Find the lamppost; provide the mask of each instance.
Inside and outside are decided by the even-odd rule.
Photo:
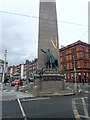
[[[3,72],[2,83],[1,91],[3,92],[3,84],[5,79],[6,67],[6,60],[7,50],[5,50],[4,57],[5,57],[4,64]]]
[[[74,69],[75,81],[75,85],[76,83],[76,71],[75,62],[75,58],[73,54],[74,65]]]
[[[78,94],[77,84],[76,79],[76,71],[75,62],[75,58],[73,53],[74,66],[74,72],[75,78],[74,89],[74,93],[77,94]]]

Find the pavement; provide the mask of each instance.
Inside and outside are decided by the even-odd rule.
[[[8,91],[7,86],[8,86],[7,84],[6,89],[4,89],[2,93],[0,90],[0,101],[8,101],[18,99],[26,99],[33,98],[35,97],[31,94],[29,93],[19,92],[21,91],[16,91],[15,92],[14,87],[10,90],[10,88]],[[74,95],[73,88],[74,83],[73,85],[73,83],[70,83],[65,85],[66,86],[66,90],[59,93],[58,95],[58,93],[52,94],[48,94],[42,95],[39,97],[48,97],[61,96],[69,96]],[[25,86],[22,86],[22,88],[21,86],[19,90],[24,89]],[[81,90],[81,88],[79,91],[80,94]],[[10,87],[11,89],[11,86]]]
[[[0,101],[9,101],[17,99],[24,99],[35,98],[32,94],[28,93],[24,93],[19,91],[16,91],[12,90],[8,92],[9,91],[4,90],[3,92],[0,92]],[[61,94],[56,93],[54,94],[46,94],[43,96],[39,96],[42,97],[48,97],[61,96],[65,96],[74,95],[73,92],[71,93],[72,92],[68,93],[70,92],[66,93],[62,92]]]
[[[32,94],[28,93],[20,92],[21,89],[28,88],[30,87],[28,83],[28,85],[22,86],[19,87],[19,91],[15,91],[14,88],[15,87],[8,86],[10,85],[4,86],[7,88],[3,90],[3,92],[0,91],[0,101],[8,101],[18,99],[25,99],[34,98],[34,96]],[[56,96],[54,97],[61,96],[69,96],[74,95],[73,89],[73,85],[75,84],[72,83],[66,83],[65,86],[66,86],[66,90],[61,92],[58,94],[59,93],[51,94],[41,94],[40,98],[41,97],[52,97]],[[82,85],[83,86],[88,86],[88,84],[84,84],[84,85],[83,84],[79,84],[81,87],[80,88],[82,88]],[[80,89],[79,89],[79,93],[81,93],[81,89]],[[87,91],[85,92],[88,92],[88,88]],[[0,86],[1,88],[1,83]]]
[[[11,87],[11,86],[7,84],[7,85],[3,87],[3,91],[2,93],[0,89],[0,101],[9,101],[17,99],[26,98],[31,98],[34,96],[31,94],[23,93],[19,91],[15,91],[15,89],[14,91],[15,87]],[[22,86],[18,87],[20,88],[20,90],[25,88],[23,87],[27,87],[25,86],[20,87]],[[0,87],[1,89],[1,85],[0,83]]]
[[[8,101],[17,99],[26,98],[32,98],[34,96],[32,94],[22,93],[22,92],[11,90],[13,91],[8,92],[6,91],[0,92],[0,101]]]

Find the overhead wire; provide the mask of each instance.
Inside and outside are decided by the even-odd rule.
[[[88,34],[88,30],[87,30],[79,37],[81,38],[85,36],[86,34],[87,32]]]
[[[34,16],[32,16],[24,14],[11,12],[5,11],[0,11],[2,13],[10,14],[15,15],[17,15],[25,17],[27,17],[31,18],[29,17],[33,18],[37,18],[51,21],[55,21],[64,23],[69,24],[71,24],[79,26],[88,27],[89,29],[90,26],[82,24],[70,22],[64,21],[56,20],[45,18]],[[80,38],[81,38],[89,31],[87,31],[83,34],[82,34]]]
[[[11,12],[6,11],[2,11],[0,10],[1,13],[9,14],[21,16],[26,17],[33,18],[37,18],[47,20],[60,22],[68,24],[73,24],[74,25],[86,27],[90,27],[90,26],[78,23],[76,23],[65,21],[58,20],[45,18],[34,16],[32,16],[24,14]]]

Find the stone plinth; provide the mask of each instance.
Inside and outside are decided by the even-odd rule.
[[[43,74],[40,78],[39,73],[35,75],[35,87],[36,85],[38,87],[38,91],[41,92],[46,93],[44,92],[49,93],[59,93],[64,90],[64,85],[63,81],[64,81],[62,74],[59,73],[61,72],[57,69],[45,69],[43,72]]]

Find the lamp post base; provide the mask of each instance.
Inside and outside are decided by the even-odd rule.
[[[77,96],[78,92],[77,84],[75,82],[73,90],[74,94],[76,94]]]

